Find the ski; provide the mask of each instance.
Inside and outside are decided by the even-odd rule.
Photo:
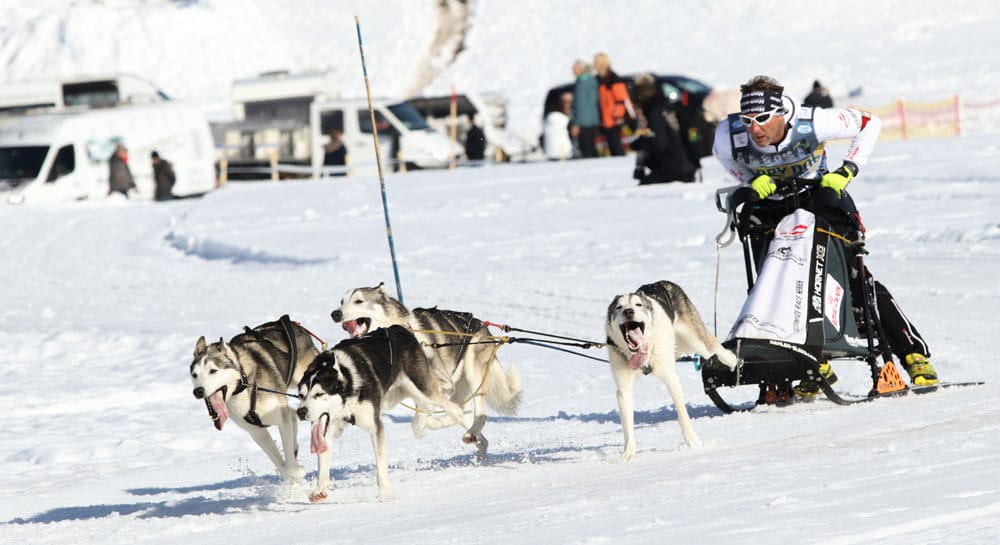
[[[934,392],[940,389],[956,387],[969,387],[982,385],[986,383],[982,381],[969,381],[967,382],[941,382],[931,385],[910,385],[901,390],[882,393],[872,392],[865,396],[845,393],[839,393],[827,384],[823,384],[822,388],[827,397],[836,404],[851,404],[869,401],[882,398],[901,397],[912,393],[919,395]]]

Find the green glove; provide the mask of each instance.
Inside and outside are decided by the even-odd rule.
[[[846,160],[843,165],[833,172],[830,172],[822,176],[820,186],[833,189],[839,196],[856,174],[858,170],[856,165]]]
[[[763,199],[771,195],[776,191],[777,187],[773,180],[768,175],[760,175],[751,182],[751,185],[761,199]]]

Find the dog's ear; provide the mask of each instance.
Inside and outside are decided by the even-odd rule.
[[[612,321],[615,315],[619,300],[623,296],[620,294],[614,297],[609,305],[606,318],[609,323]]]
[[[196,343],[196,346],[194,351],[194,355],[196,358],[204,355],[207,351],[207,347],[205,337],[201,336]]]

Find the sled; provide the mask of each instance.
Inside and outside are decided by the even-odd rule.
[[[713,360],[701,366],[704,392],[723,413],[751,410],[760,405],[784,405],[796,400],[791,387],[800,380],[814,380],[825,397],[836,404],[847,405],[910,391],[894,363],[879,318],[875,301],[874,280],[866,276],[864,234],[859,220],[838,208],[820,208],[813,204],[812,194],[818,181],[796,179],[779,185],[778,192],[786,197],[783,201],[763,200],[747,201],[740,210],[726,202],[736,187],[719,189],[716,196],[717,207],[728,216],[727,228],[738,233],[743,249],[749,295],[724,345],[738,356],[738,366],[732,370]],[[842,362],[867,364],[871,377],[871,388],[864,394],[839,394],[818,370],[822,362],[831,362],[835,369]],[[757,388],[757,397],[754,401],[730,402],[722,394],[737,389]]]

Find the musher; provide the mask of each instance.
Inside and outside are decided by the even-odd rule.
[[[820,186],[812,193],[813,206],[841,208],[852,218],[860,219],[852,198],[845,189],[865,164],[879,136],[882,121],[873,114],[853,108],[836,108],[826,109],[797,106],[793,100],[783,94],[784,87],[772,77],[760,75],[741,85],[740,111],[718,125],[714,141],[713,154],[729,174],[744,185],[731,194],[729,205],[732,211],[761,200],[778,201],[785,198],[774,194],[778,188],[775,182],[797,178],[820,180]],[[891,295],[881,283],[874,281],[878,312],[891,349],[905,369],[914,385],[938,384],[938,377],[929,359],[930,353],[926,343],[914,326],[903,314]],[[851,139],[843,164],[833,171],[828,170],[825,142],[837,139]],[[802,398],[818,395],[819,382],[803,379],[793,390]],[[821,373],[831,385],[838,379],[828,361],[819,365]]]

